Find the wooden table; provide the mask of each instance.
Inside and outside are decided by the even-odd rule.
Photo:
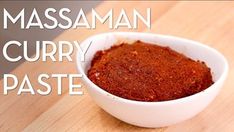
[[[173,35],[199,41],[208,45],[218,50],[225,55],[228,60],[230,69],[228,77],[222,90],[215,100],[205,110],[195,117],[191,119],[172,126],[162,128],[152,129],[141,128],[127,124],[111,116],[97,106],[83,88],[84,96],[72,96],[68,95],[68,81],[64,80],[62,85],[63,89],[63,94],[59,97],[56,92],[52,92],[49,96],[34,95],[25,94],[18,96],[16,95],[17,89],[6,96],[3,96],[3,80],[1,80],[0,111],[0,131],[20,131],[23,129],[26,131],[76,131],[78,130],[89,131],[95,130],[114,131],[182,131],[234,131],[234,92],[233,88],[234,68],[234,2],[104,2],[95,9],[100,13],[106,13],[112,6],[117,13],[122,7],[127,11],[132,11],[133,8],[142,9],[149,7],[152,9],[152,29],[147,29],[140,23],[139,29],[130,31],[139,31]],[[37,76],[42,73],[52,74],[53,73],[77,73],[75,61],[71,62],[65,61],[61,63],[48,61],[46,62],[38,61],[34,63],[25,62],[11,73],[17,75],[19,82],[26,73],[30,77],[32,85],[36,88],[41,88],[37,81]],[[98,33],[112,31],[105,25],[98,24],[96,30],[88,30],[84,29],[68,30],[57,37],[54,41],[62,40],[66,40],[70,41],[75,40],[83,40],[89,36]],[[48,79],[47,81],[56,91],[57,83],[55,79]],[[129,31],[125,28],[121,28],[116,31]]]

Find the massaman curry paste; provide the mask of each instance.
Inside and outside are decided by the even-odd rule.
[[[195,61],[169,48],[142,42],[141,41],[137,41],[132,44],[122,43],[122,44],[113,46],[109,49],[103,51],[99,51],[95,54],[93,59],[91,63],[91,67],[88,71],[88,76],[90,80],[101,88],[108,92],[120,97],[132,100],[143,101],[163,101],[176,99],[192,95],[201,91],[207,88],[213,84],[210,68],[208,68],[204,62],[199,61]]]

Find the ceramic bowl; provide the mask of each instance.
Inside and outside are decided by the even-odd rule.
[[[161,127],[170,125],[189,119],[193,117],[206,108],[214,99],[219,92],[227,76],[228,70],[228,65],[227,61],[223,55],[216,50],[201,43],[195,41],[177,37],[171,36],[162,35],[146,33],[126,32],[115,32],[111,33],[105,33],[92,36],[83,41],[80,45],[83,48],[92,41],[92,43],[87,51],[85,55],[85,61],[81,61],[81,57],[79,53],[77,53],[77,66],[80,73],[83,74],[83,79],[87,86],[87,90],[89,94],[98,105],[107,112],[117,118],[123,121],[133,125],[144,127],[151,127],[149,128]],[[205,62],[211,69],[213,78],[215,83],[205,90],[190,96],[178,99],[168,101],[156,102],[147,102],[135,101],[118,97],[107,92],[102,89],[98,86],[93,83],[87,76],[87,71],[90,67],[91,61],[94,55],[98,50],[102,50],[110,48],[113,45],[122,41],[127,42],[135,41],[140,40],[146,42],[163,46],[168,46],[176,51],[185,55],[195,60],[200,60]]]

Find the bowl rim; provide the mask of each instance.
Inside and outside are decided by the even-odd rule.
[[[229,68],[227,60],[222,54],[215,49],[208,46],[197,41],[190,40],[185,38],[178,37],[170,35],[158,34],[154,33],[134,32],[104,32],[106,33],[101,33],[94,35],[91,36],[87,38],[80,43],[80,45],[81,47],[83,43],[92,38],[97,38],[95,37],[110,35],[108,34],[122,35],[128,33],[126,34],[145,35],[152,35],[156,36],[161,37],[184,41],[191,43],[195,45],[200,46],[209,50],[215,54],[219,56],[224,63],[224,69],[219,78],[210,86],[204,90],[201,91],[192,95],[176,99],[163,101],[154,102],[140,101],[123,98],[110,93],[104,90],[95,84],[88,78],[81,65],[81,64],[83,62],[79,61],[78,50],[76,53],[76,62],[78,70],[82,75],[83,80],[93,88],[94,88],[94,90],[102,94],[107,97],[111,97],[108,99],[114,99],[114,100],[119,102],[124,103],[139,105],[147,105],[145,106],[152,105],[168,105],[176,103],[180,103],[187,102],[191,100],[192,100],[203,93],[207,93],[216,87],[217,87],[218,84],[223,82],[226,78],[228,73]],[[85,86],[89,87],[88,85]]]

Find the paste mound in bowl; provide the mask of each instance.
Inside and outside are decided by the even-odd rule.
[[[188,96],[195,94],[204,90],[213,84],[213,82],[210,68],[206,66],[205,62],[200,61],[196,61],[189,58],[182,54],[175,51],[168,47],[164,47],[139,41],[137,41],[132,44],[122,43],[120,45],[116,45],[106,50],[96,52],[93,59],[91,63],[91,67],[88,71],[88,77],[91,81],[104,90],[110,93],[123,98],[132,100],[141,101],[153,102],[154,101],[164,101],[176,99]]]

